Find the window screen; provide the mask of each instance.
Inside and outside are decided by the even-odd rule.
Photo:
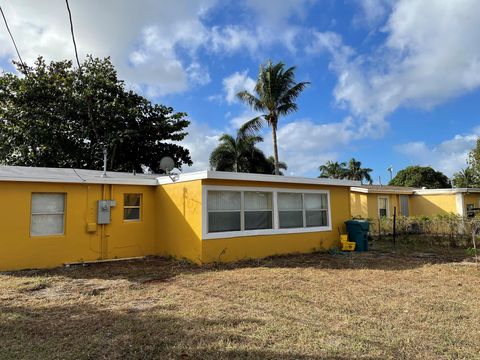
[[[301,193],[278,193],[278,200],[279,222],[279,228],[300,228],[304,226],[303,219],[303,199]]]
[[[241,231],[241,192],[231,191],[208,191],[208,197],[207,201],[208,207],[208,232]]]
[[[141,217],[141,209],[142,195],[140,194],[124,194],[124,220],[135,221],[139,221]]]
[[[252,192],[246,191],[244,194],[244,218],[245,230],[264,229],[272,229],[273,222],[272,199],[272,193],[266,192]]]
[[[32,193],[31,214],[31,236],[60,235],[64,234],[64,222],[65,200],[65,194],[61,193]]]
[[[304,197],[305,208],[306,226],[309,227],[324,226],[328,226],[328,216],[327,194],[305,194]]]
[[[378,201],[379,205],[379,217],[387,217],[388,213],[387,209],[388,207],[388,198],[384,197],[380,197]]]

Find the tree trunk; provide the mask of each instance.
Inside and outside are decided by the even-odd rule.
[[[279,175],[279,163],[278,154],[277,137],[276,130],[277,132],[276,125],[275,125],[273,126],[272,127],[272,136],[274,152],[274,164],[275,172],[274,170],[275,175]]]

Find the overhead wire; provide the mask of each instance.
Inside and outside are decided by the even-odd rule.
[[[83,81],[84,79],[79,59],[77,46],[75,38],[74,26],[72,17],[72,13],[69,5],[69,1],[65,0],[69,18],[71,35],[74,48],[76,61],[77,63],[80,77]],[[86,95],[87,113],[90,122],[97,141],[100,144],[100,137],[97,130],[93,117],[92,112],[92,107],[91,100],[90,96]]]
[[[15,49],[18,57],[23,68],[26,73],[27,68],[21,56],[18,48],[12,33],[9,27],[8,22],[1,6],[0,4],[0,11],[2,16],[7,30],[9,34]]]

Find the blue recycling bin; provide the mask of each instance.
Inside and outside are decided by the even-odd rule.
[[[368,251],[368,242],[369,222],[364,220],[349,220],[345,222],[349,241],[356,242],[355,251]]]

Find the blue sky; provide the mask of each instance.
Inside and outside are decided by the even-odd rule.
[[[236,101],[233,95],[238,91],[252,88],[260,63],[270,59],[297,66],[297,80],[310,80],[311,84],[298,100],[300,111],[280,121],[279,132],[280,157],[289,165],[288,173],[293,175],[318,176],[318,166],[327,160],[344,161],[354,157],[374,170],[373,177],[388,181],[387,167],[393,165],[395,172],[408,165],[430,165],[450,176],[465,165],[466,156],[480,133],[480,43],[477,38],[480,31],[480,5],[478,1],[408,0],[332,0],[158,1],[70,0],[81,55],[111,56],[120,76],[132,87],[157,102],[173,106],[175,110],[187,112],[192,122],[189,137],[182,143],[191,150],[195,166],[184,171],[205,169],[208,165],[208,156],[222,133],[235,131],[239,124],[255,115],[251,110]],[[2,4],[23,57],[30,63],[38,54],[53,60],[74,58],[64,0],[36,1],[19,0]],[[0,69],[14,71],[9,63],[15,55],[6,33],[3,29],[0,33]],[[272,154],[269,128],[264,133],[265,141],[261,146],[267,154]]]

